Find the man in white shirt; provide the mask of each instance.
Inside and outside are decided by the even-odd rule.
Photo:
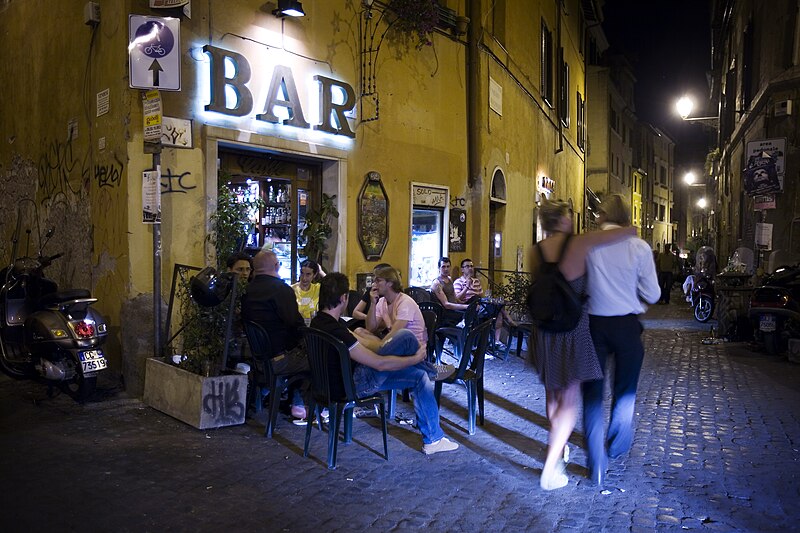
[[[615,360],[612,390],[612,409],[607,439],[609,457],[617,458],[629,450],[633,439],[633,417],[637,385],[644,355],[644,348],[641,340],[642,326],[637,317],[647,309],[642,301],[652,304],[658,302],[661,294],[651,249],[643,239],[633,237],[617,243],[594,248],[590,253],[587,264],[590,326],[593,341],[601,366],[605,371],[607,359],[613,354]],[[607,465],[603,402],[603,380],[583,382],[584,428],[589,454],[590,479],[599,486],[603,486]],[[602,202],[598,218],[602,230],[630,225],[630,210],[620,195],[612,195]]]

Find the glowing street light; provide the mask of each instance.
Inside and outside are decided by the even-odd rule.
[[[684,174],[683,181],[688,185],[692,185],[694,184],[696,180],[696,176],[693,172],[689,171]]]
[[[676,102],[675,107],[680,117],[685,121],[697,121],[705,124],[714,127],[718,124],[719,118],[715,116],[701,117],[689,117],[695,106],[693,99],[686,95],[685,95]]]
[[[685,120],[689,117],[694,106],[694,102],[691,98],[687,96],[682,96],[676,103],[676,109],[681,118]]]
[[[707,202],[705,198],[703,197],[698,200],[696,205],[701,209],[705,209],[707,206]]]

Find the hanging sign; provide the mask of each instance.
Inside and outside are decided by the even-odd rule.
[[[177,91],[181,90],[180,47],[180,20],[176,18],[135,15],[129,15],[129,42],[128,46],[129,60],[129,79],[131,88],[168,90]]]
[[[776,209],[776,199],[775,194],[767,194],[765,195],[756,195],[754,198],[754,209],[757,210]]]
[[[417,185],[412,185],[412,200],[414,205],[419,206],[427,206],[444,208],[446,205],[447,189]]]

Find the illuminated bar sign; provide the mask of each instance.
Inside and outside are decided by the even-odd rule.
[[[355,107],[356,99],[354,89],[347,83],[316,74],[313,79],[319,83],[319,94],[320,124],[311,126],[305,117],[292,71],[288,66],[276,65],[273,70],[271,80],[262,112],[255,115],[256,120],[300,128],[317,130],[322,132],[354,138],[354,134],[345,115]],[[203,49],[210,59],[210,102],[205,107],[206,111],[215,112],[234,117],[244,117],[250,115],[254,108],[253,94],[247,85],[251,79],[251,68],[246,58],[241,54],[206,44]],[[236,94],[236,105],[229,108],[225,91],[229,88]],[[225,62],[233,63],[234,71],[231,76],[226,76]],[[284,108],[288,113],[288,118],[282,119],[276,113],[276,108]],[[335,90],[343,95],[343,103],[334,103]]]

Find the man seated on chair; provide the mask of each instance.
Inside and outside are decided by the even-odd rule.
[[[427,331],[425,325],[424,318],[418,305],[412,298],[403,292],[403,288],[398,273],[394,267],[388,265],[375,270],[370,295],[372,302],[366,316],[366,328],[359,328],[355,330],[355,334],[359,341],[372,351],[379,351],[382,345],[396,333],[407,328],[413,333],[421,346],[425,346],[427,342]]]
[[[454,284],[450,277],[451,265],[451,260],[447,257],[442,257],[438,263],[440,274],[433,282],[430,288],[431,293],[436,297],[434,301],[438,301],[443,307],[444,311],[440,320],[440,326],[453,326],[457,324],[462,320],[464,311],[469,305],[459,301],[455,291]]]
[[[294,290],[279,277],[280,262],[273,251],[260,251],[253,259],[254,278],[248,285],[245,293],[242,298],[242,317],[261,325],[268,333],[274,357],[270,362],[273,371],[281,373],[296,373],[310,370],[307,355],[300,331],[305,323],[299,311]],[[300,389],[291,391],[292,404],[291,413],[293,417],[302,420],[306,418],[306,411]]]
[[[381,347],[382,356],[369,348],[350,332],[339,319],[347,305],[348,299],[349,282],[346,276],[340,273],[330,273],[320,283],[319,312],[311,323],[311,327],[328,333],[340,340],[348,347],[351,359],[357,363],[353,368],[353,378],[358,396],[366,396],[382,390],[408,389],[412,392],[417,423],[423,438],[423,452],[428,455],[458,449],[458,444],[446,439],[439,423],[439,412],[429,368],[424,361],[426,353],[425,345],[420,343],[414,334],[408,329],[401,329],[390,333]],[[380,278],[379,284],[383,284],[389,274],[382,270],[376,281]]]

